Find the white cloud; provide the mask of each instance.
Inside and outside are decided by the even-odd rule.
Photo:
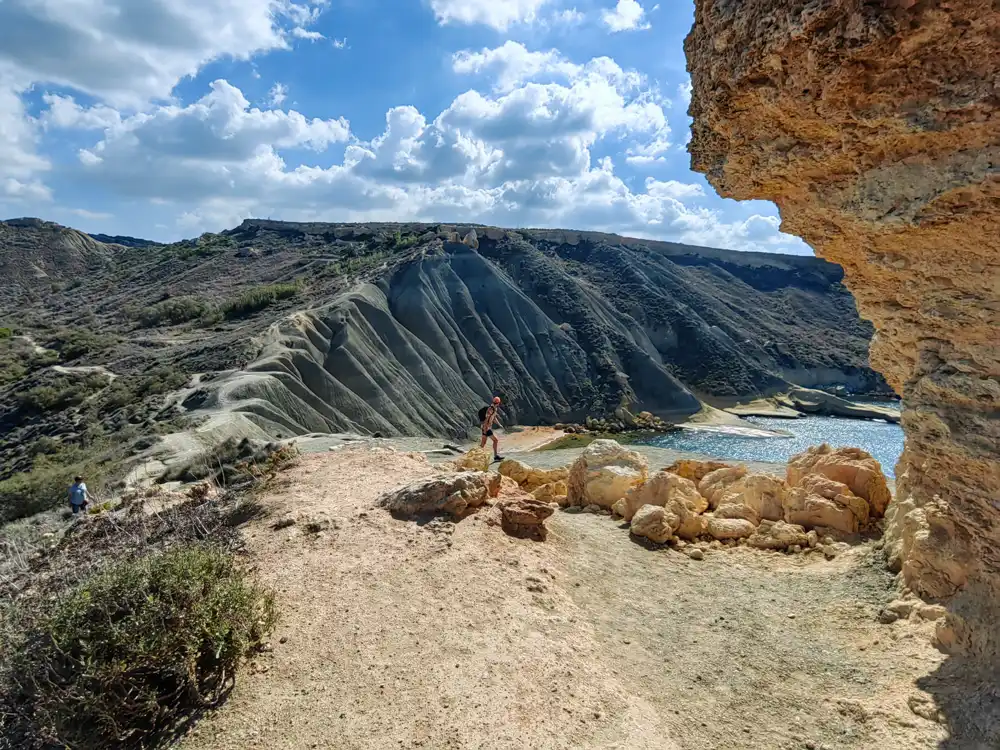
[[[605,10],[602,14],[602,20],[612,33],[634,30],[645,30],[650,28],[650,24],[645,21],[645,11],[637,0],[618,0],[616,7],[612,10]]]
[[[539,11],[551,0],[429,0],[439,24],[485,25],[504,32],[512,25],[520,23],[530,23],[537,20]]]
[[[306,29],[302,27],[294,27],[290,32],[293,37],[306,40],[315,41],[325,39],[325,37],[321,32]]]
[[[21,97],[21,88],[0,76],[0,198],[48,201],[51,197],[50,191],[38,178],[39,173],[46,171],[51,167],[49,160],[37,153],[38,127],[36,121],[27,115]]]
[[[273,107],[280,107],[287,98],[287,94],[288,90],[287,86],[277,81],[270,90],[268,96],[268,103]]]
[[[348,41],[346,37],[342,39],[336,39],[336,38],[332,40],[332,46],[336,49],[346,49],[348,46]]]
[[[585,19],[585,14],[574,8],[568,9],[564,9],[555,13],[550,19],[550,23],[570,26],[582,24]]]
[[[41,120],[44,127],[49,128],[72,129],[105,129],[120,124],[121,120],[120,112],[103,104],[88,108],[80,107],[72,97],[49,94],[44,94],[42,98],[49,107],[42,113]]]
[[[179,80],[194,74],[207,62],[225,57],[247,59],[259,52],[286,47],[294,28],[303,27],[315,20],[325,3],[309,2],[298,4],[280,0],[127,0],[5,0],[0,3],[0,66],[20,80],[53,83],[82,91],[121,106],[138,106],[147,100],[168,98]]]
[[[74,209],[69,209],[70,213],[93,221],[101,221],[113,218],[113,214],[104,212],[96,212],[85,209],[73,208]]]
[[[682,183],[674,180],[658,181],[652,178],[647,178],[645,185],[648,194],[657,197],[668,197],[680,200],[687,198],[705,197],[705,193],[703,187],[698,184]]]

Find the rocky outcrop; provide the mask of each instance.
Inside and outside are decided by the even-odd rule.
[[[445,514],[460,517],[470,511],[480,507],[499,494],[501,485],[500,474],[471,471],[470,472],[438,474],[383,494],[377,499],[377,505],[397,516],[407,518]]]
[[[636,536],[645,538],[654,543],[665,543],[671,540],[675,531],[679,525],[680,519],[669,509],[661,506],[651,505],[644,505],[632,517],[630,525],[630,533]]]
[[[554,502],[561,506],[567,505],[568,499],[568,482],[564,479],[542,485],[533,490],[529,493],[539,500],[550,503]]]
[[[613,440],[602,439],[593,442],[587,446],[571,467],[568,482],[568,504],[584,507],[595,505],[608,510],[626,495],[632,488],[645,482],[648,474],[648,462],[642,454],[625,448]]]
[[[726,198],[775,200],[781,210],[784,231],[801,235],[820,255],[843,266],[862,315],[872,320],[878,331],[871,348],[871,361],[902,397],[906,447],[896,471],[897,503],[887,516],[887,541],[898,557],[906,585],[925,596],[949,599],[948,626],[955,642],[988,669],[1000,663],[1000,503],[1000,346],[1000,117],[997,112],[996,70],[1000,52],[1000,15],[990,3],[977,0],[872,3],[855,0],[738,3],[727,0],[697,0],[695,27],[685,43],[693,82],[691,161]]]
[[[747,475],[747,468],[743,465],[737,465],[715,470],[704,476],[698,485],[698,490],[708,501],[710,506],[713,510],[718,506],[730,487]]]
[[[849,534],[858,532],[868,520],[869,510],[867,502],[853,494],[848,486],[818,474],[810,474],[803,478],[799,485],[788,490],[785,500],[784,515],[787,522],[811,528],[829,528]]]

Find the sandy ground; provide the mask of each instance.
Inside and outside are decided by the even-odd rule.
[[[282,616],[271,651],[261,656],[221,710],[203,720],[181,744],[187,750],[338,748],[585,748],[725,750],[736,748],[933,748],[946,736],[944,726],[915,715],[906,703],[919,693],[913,682],[940,663],[925,631],[909,623],[877,624],[875,614],[893,595],[891,578],[869,560],[870,550],[862,546],[832,561],[744,550],[711,550],[698,562],[672,550],[646,550],[610,517],[559,512],[549,520],[550,539],[543,543],[512,539],[485,522],[489,509],[455,524],[437,521],[422,525],[393,518],[373,505],[378,492],[432,472],[425,456],[351,446],[334,452],[305,455],[267,502],[272,517],[247,528],[253,564],[277,593]],[[333,526],[318,535],[307,532],[304,521],[277,531],[272,522],[287,511],[329,518]]]

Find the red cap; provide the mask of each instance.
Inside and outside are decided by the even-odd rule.
[[[501,403],[501,399],[498,397],[494,397],[493,402],[495,404],[499,404]]]

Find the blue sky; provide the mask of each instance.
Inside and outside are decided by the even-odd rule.
[[[90,231],[172,240],[227,228],[250,216],[323,221],[414,220],[586,229],[744,250],[809,253],[802,241],[779,232],[777,210],[769,203],[724,201],[688,166],[688,82],[682,44],[694,16],[690,0],[399,0],[5,0],[0,3],[0,216],[36,215]]]

